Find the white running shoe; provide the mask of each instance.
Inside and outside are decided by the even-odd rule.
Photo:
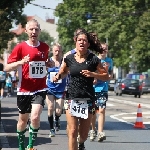
[[[106,138],[105,132],[102,132],[98,133],[98,142],[104,142],[102,141],[107,139]]]
[[[96,136],[96,132],[94,130],[90,130],[90,141],[94,141],[94,140]]]
[[[56,130],[52,129],[50,131],[49,137],[55,137],[55,131]]]

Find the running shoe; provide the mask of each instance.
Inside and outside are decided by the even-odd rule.
[[[104,142],[102,141],[107,139],[106,138],[105,132],[102,132],[98,133],[98,137],[97,135],[98,139],[98,142]]]
[[[52,129],[50,131],[49,137],[55,137],[55,131],[56,130]]]
[[[94,130],[90,130],[90,141],[94,141],[94,140],[96,136],[96,132]]]
[[[84,144],[84,143],[78,145],[78,150],[86,150]]]

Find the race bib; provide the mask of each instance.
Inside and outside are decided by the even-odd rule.
[[[70,111],[71,115],[74,116],[86,119],[88,118],[88,106],[87,101],[81,101],[75,100],[71,100]]]
[[[53,82],[53,77],[59,72],[50,72],[50,81]],[[61,79],[59,80],[57,80],[59,81],[55,83],[62,83],[62,79]]]
[[[29,62],[29,78],[44,78],[46,75],[46,69],[45,62],[43,61],[31,61],[33,62]]]

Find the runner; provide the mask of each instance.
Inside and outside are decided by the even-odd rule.
[[[96,108],[98,115],[98,131],[97,139],[98,137],[98,142],[103,142],[101,141],[106,140],[106,136],[104,131],[103,133],[103,131],[105,120],[105,115],[106,103],[108,99],[108,81],[104,82],[106,81],[97,80],[96,82],[95,80],[95,92],[97,99],[96,104]],[[111,58],[107,57],[108,52],[108,48],[107,44],[102,44],[103,52],[103,53],[98,55],[98,57],[105,68],[108,70],[110,79],[112,79],[113,75],[113,62]],[[92,122],[91,124],[92,130],[90,132],[90,141],[92,141],[94,140],[96,136],[96,132],[97,132],[95,129],[96,129],[96,114],[94,114],[92,118]]]
[[[6,77],[6,81],[7,93],[6,98],[11,97],[11,94],[12,90],[11,92],[12,86],[12,78],[10,73],[7,73]]]
[[[16,74],[17,72],[18,71],[14,70],[9,72],[11,76],[12,80],[11,94],[13,94],[16,87],[17,78]]]
[[[0,92],[1,96],[0,94],[0,99],[3,99],[4,95],[4,89],[6,82],[6,73],[4,70],[3,72],[4,66],[1,62],[0,64],[0,90],[1,94]]]
[[[46,102],[48,106],[48,121],[50,125],[50,132],[49,137],[54,137],[55,135],[55,131],[59,131],[60,127],[60,122],[59,118],[60,118],[64,102],[63,96],[66,85],[66,78],[65,78],[61,80],[56,83],[53,82],[53,76],[54,76],[58,73],[60,66],[62,62],[63,57],[62,46],[61,48],[60,44],[54,44],[52,49],[53,55],[50,59],[53,65],[52,67],[47,69],[48,74],[47,77],[47,85],[49,89],[46,98]],[[54,127],[54,123],[53,125],[54,119],[53,114],[55,111],[55,130]]]
[[[99,61],[98,57],[96,56],[88,50],[88,48],[96,52],[102,52],[102,47],[101,49],[100,43],[95,37],[88,33],[84,31],[82,31],[78,33],[77,32],[75,40],[76,48],[76,53],[68,55],[65,59],[64,57],[64,62],[60,69],[58,73],[54,78],[53,81],[56,82],[59,80],[64,78],[69,71],[70,75],[70,79],[68,87],[68,106],[66,112],[67,123],[68,137],[69,139],[68,144],[69,150],[77,150],[77,147],[78,147],[79,150],[84,150],[84,142],[85,142],[87,138],[93,112],[94,114],[95,112],[95,93],[93,87],[93,82],[94,78],[97,78],[105,81],[109,79],[108,74],[107,72]],[[78,130],[80,136],[79,141],[79,145],[77,146],[77,142]],[[100,75],[100,71],[105,71],[105,73]],[[80,129],[78,126],[78,121],[79,119]]]
[[[67,83],[66,82],[65,95],[64,106],[64,110],[67,104],[68,106],[67,102],[68,104],[67,96],[68,98],[68,89],[67,91],[68,87],[68,84],[70,79],[70,75],[68,73],[66,81]],[[82,28],[77,28],[74,32],[74,36],[73,39],[75,43],[76,41],[76,37],[77,33],[82,32],[80,31],[85,32],[86,32],[86,30]],[[76,48],[73,49],[69,51],[65,54],[64,53],[63,61],[65,57],[66,59],[66,55],[67,57],[68,55],[76,53]],[[67,130],[67,126],[66,129],[67,133],[68,131]],[[66,110],[63,111],[66,112]],[[62,64],[63,66],[63,63]]]
[[[28,36],[28,40],[20,43],[13,50],[8,59],[8,63],[5,67],[5,71],[9,72],[17,69],[19,78],[17,96],[17,104],[19,112],[19,117],[17,125],[17,131],[19,146],[19,150],[25,150],[25,142],[24,144],[25,137],[26,127],[29,117],[29,113],[30,115],[30,121],[31,121],[29,129],[29,142],[27,148],[27,150],[34,150],[33,145],[37,136],[38,131],[40,126],[40,115],[44,106],[44,101],[46,97],[46,92],[47,88],[46,83],[46,68],[48,56],[49,46],[46,44],[37,40],[40,32],[40,26],[38,22],[34,19],[27,22],[25,30]]]

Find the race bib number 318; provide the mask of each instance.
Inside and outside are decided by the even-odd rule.
[[[29,62],[29,77],[32,78],[44,78],[46,75],[46,69],[45,62],[43,61],[31,61],[33,62]]]
[[[71,115],[74,116],[86,119],[88,118],[88,106],[87,101],[83,101],[71,100],[70,111]]]

